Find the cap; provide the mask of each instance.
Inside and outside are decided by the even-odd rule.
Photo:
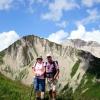
[[[51,53],[50,53],[45,56],[49,57],[52,57]]]
[[[38,56],[37,59],[38,60],[39,59],[43,59],[42,56]]]

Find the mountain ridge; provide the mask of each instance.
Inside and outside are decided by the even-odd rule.
[[[37,56],[42,54],[43,58],[46,59],[46,54],[51,53],[53,57],[54,60],[58,60],[60,67],[60,72],[58,84],[58,88],[59,92],[68,84],[69,84],[68,87],[72,87],[72,91],[75,92],[78,87],[80,86],[81,82],[84,78],[85,75],[88,76],[87,73],[88,69],[91,69],[91,63],[99,62],[98,63],[98,65],[94,64],[93,66],[98,67],[99,65],[100,59],[96,60],[97,57],[93,56],[90,52],[82,50],[69,46],[64,46],[60,44],[57,44],[46,39],[37,37],[38,36],[33,36],[29,35],[31,36],[26,36],[23,38],[17,41],[6,49],[4,51],[0,52],[0,63],[1,61],[0,68],[0,72],[11,79],[20,81],[24,84],[29,85],[32,83],[32,79],[34,75],[34,73],[32,73],[32,69],[31,68],[33,64],[34,63],[35,63]],[[94,83],[96,83],[98,79],[97,79],[99,75],[98,71],[96,70],[95,74],[92,75],[94,76],[90,79],[95,81]],[[84,94],[82,91],[84,90],[85,92],[85,89],[84,89],[80,91]],[[84,80],[89,80],[89,78],[88,78]],[[63,93],[65,91],[64,89]],[[84,85],[86,84],[85,82]],[[98,70],[100,70],[99,68]],[[94,79],[95,77],[95,80]]]
[[[82,46],[89,45],[87,46],[91,45],[96,46],[100,46],[100,43],[95,41],[87,41],[80,39],[67,39],[62,42],[63,45],[66,41],[66,43],[71,42],[75,44],[73,45]],[[78,45],[78,43],[82,44],[83,45]]]
[[[74,48],[78,48],[76,49],[87,51],[91,53],[95,56],[100,58],[100,44],[95,41],[89,41],[87,42],[83,40],[77,39],[68,39],[70,40],[65,40],[62,44],[62,45],[67,46],[72,46]]]

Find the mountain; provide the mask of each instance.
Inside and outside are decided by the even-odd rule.
[[[90,52],[78,49],[68,45],[66,46],[59,44],[57,44],[48,40],[36,36],[30,35],[28,36],[26,36],[21,39],[17,41],[6,49],[4,51],[0,52],[0,72],[7,77],[15,81],[19,81],[24,84],[27,85],[33,84],[32,83],[34,73],[32,73],[32,66],[36,61],[36,59],[38,55],[42,55],[45,62],[46,56],[49,53],[53,54],[52,55],[54,60],[56,60],[59,62],[60,70],[58,85],[59,96],[60,100],[83,100],[99,100],[100,98],[100,96],[98,92],[100,91],[100,89],[98,85],[99,84],[100,72],[100,67],[99,69],[100,63],[100,58],[97,57],[90,53]],[[97,95],[93,96],[95,95],[92,96],[93,93]],[[81,44],[84,45],[84,44],[85,43]]]
[[[62,45],[66,46],[70,46],[78,49],[90,52],[95,56],[100,58],[100,44],[94,41],[89,41],[87,42],[83,40],[77,39],[66,39],[68,40],[64,40],[62,44]]]

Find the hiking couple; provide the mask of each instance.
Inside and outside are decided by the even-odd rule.
[[[58,63],[57,61],[53,61],[52,57],[49,53],[47,56],[47,62],[43,62],[43,58],[42,57],[38,57],[36,60],[36,62],[34,66],[32,67],[33,71],[35,74],[34,82],[34,86],[36,98],[36,100],[44,100],[45,98],[45,93],[46,81],[47,79],[47,83],[49,95],[49,100],[56,100],[56,90],[57,78],[59,74],[59,68]]]

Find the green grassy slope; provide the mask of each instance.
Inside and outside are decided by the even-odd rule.
[[[30,100],[31,88],[23,85],[19,82],[13,81],[5,77],[5,76],[0,73],[0,100]],[[32,99],[33,100],[34,100],[33,96]],[[34,94],[33,95],[34,97]]]
[[[99,82],[95,80],[100,80],[100,62],[100,58],[93,57],[95,58],[92,59],[94,60],[90,62],[90,66],[83,78],[80,85],[79,86],[75,92],[74,95],[75,100],[100,100],[100,81]]]
[[[75,92],[74,95],[75,100],[100,100],[100,83],[96,82],[93,82],[93,80],[94,76],[88,73],[89,74],[84,75],[84,78],[82,80],[80,85]],[[84,81],[87,80],[86,82]]]
[[[0,65],[4,64],[3,63],[3,58],[5,54],[4,52],[0,52]]]
[[[71,76],[72,78],[74,76],[78,69],[80,64],[80,60],[76,61],[76,62],[73,67],[72,69]]]

